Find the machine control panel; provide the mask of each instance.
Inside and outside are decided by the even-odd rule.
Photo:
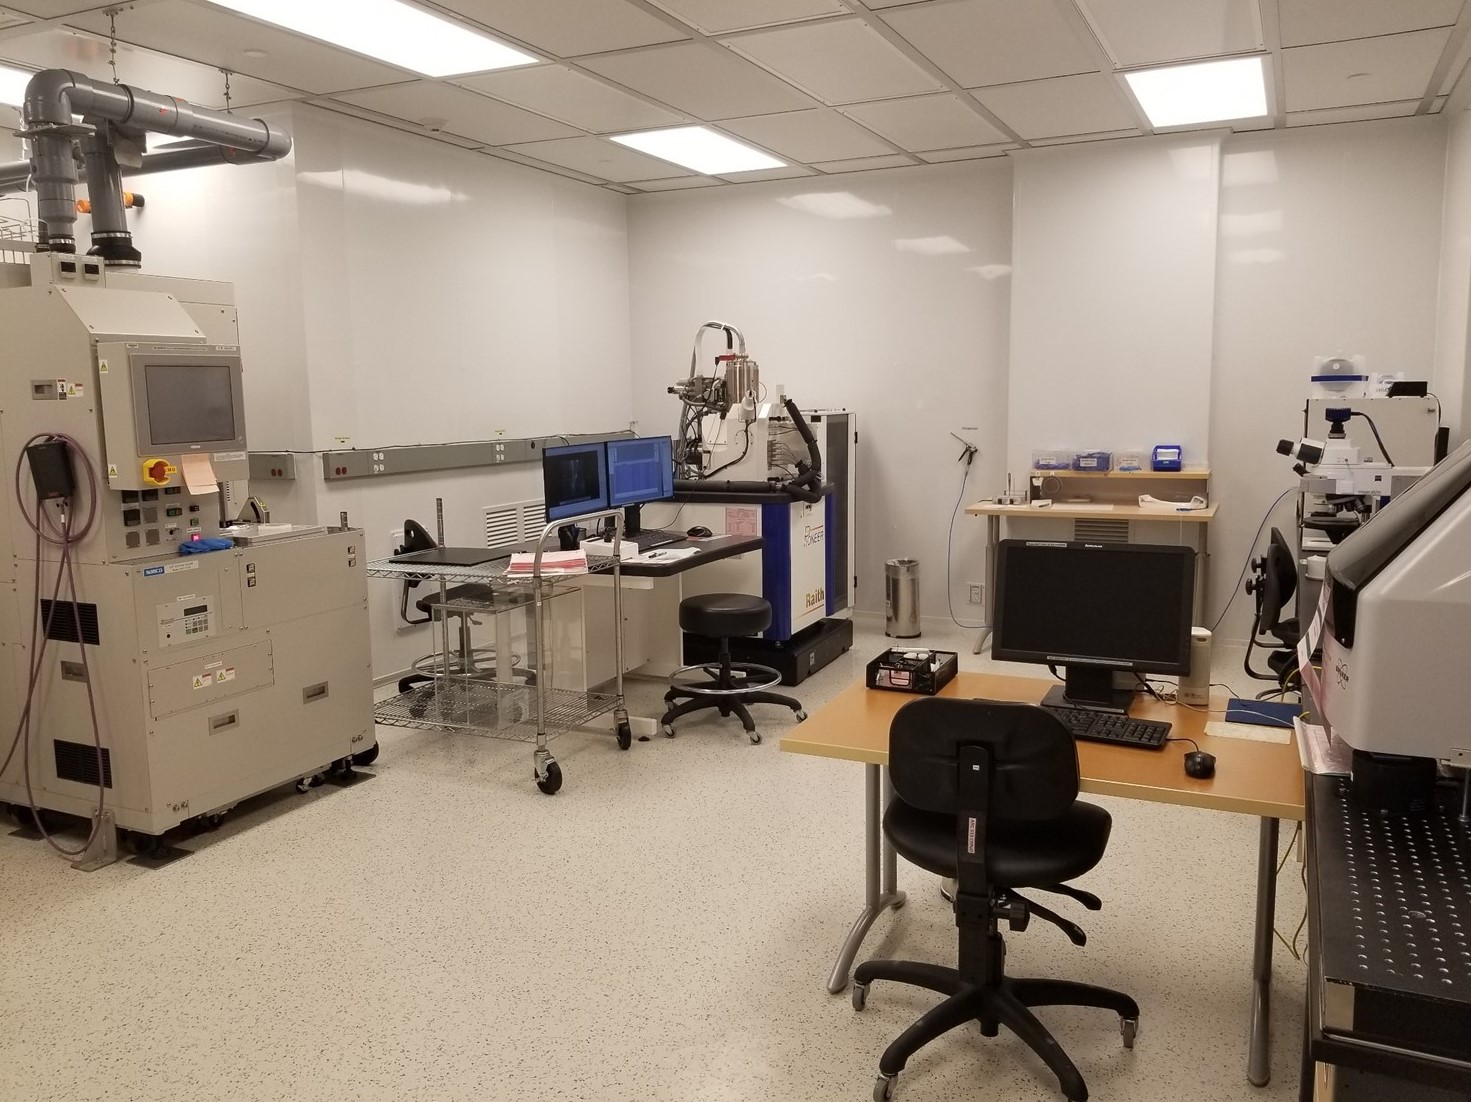
[[[161,647],[177,646],[196,642],[216,635],[216,619],[214,611],[214,598],[209,595],[186,594],[156,606],[159,643]]]

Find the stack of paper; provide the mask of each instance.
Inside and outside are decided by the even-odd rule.
[[[542,552],[539,572],[541,576],[583,574],[588,572],[588,564],[586,554],[581,550],[574,551],[552,551]],[[512,553],[507,570],[508,575],[518,575],[529,576],[536,572],[536,555],[532,553]]]

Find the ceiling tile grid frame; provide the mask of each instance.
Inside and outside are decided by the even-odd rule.
[[[994,155],[1011,149],[1152,133],[1120,75],[1131,67],[1214,56],[1262,53],[1274,78],[1274,117],[1237,123],[1236,130],[1458,110],[1471,101],[1471,4],[1458,0],[1401,0],[1383,5],[1344,4],[1336,0],[545,0],[414,0],[538,57],[535,65],[439,81],[241,16],[202,0],[135,0],[117,7],[120,76],[126,66],[187,87],[202,103],[229,68],[240,91],[235,105],[300,100],[621,191],[680,179],[734,182],[747,177],[705,177],[650,157],[631,164],[605,139],[607,134],[687,123],[709,123],[788,162],[793,174]],[[65,61],[93,75],[106,44],[109,5],[95,0],[11,0],[0,11],[0,58],[33,69]]]

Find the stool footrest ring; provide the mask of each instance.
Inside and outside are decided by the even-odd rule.
[[[722,672],[719,662],[683,665],[671,673],[668,679],[671,689],[696,696],[725,697],[739,697],[744,694],[766,690],[781,684],[782,676],[780,672],[770,667],[754,663],[735,662],[729,665],[730,674],[746,677],[746,683],[729,688],[722,688],[715,684]],[[695,671],[699,671],[711,679],[711,683],[702,685],[679,679]],[[749,680],[753,675],[760,676],[763,680]]]

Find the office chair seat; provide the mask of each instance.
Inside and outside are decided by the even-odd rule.
[[[710,593],[683,598],[679,607],[679,624],[683,631],[714,638],[741,637],[755,635],[770,626],[772,615],[771,605],[761,597],[739,593]]]
[[[1096,866],[1103,857],[1110,834],[1111,816],[1103,808],[1077,801],[1060,818],[1041,822],[993,822],[986,843],[986,861],[989,883],[1002,888],[1048,887],[1074,879]],[[883,827],[896,851],[907,860],[941,877],[956,877],[957,870],[955,816],[921,810],[900,800],[893,800],[885,815]]]
[[[447,588],[444,598],[445,602],[451,604],[462,601],[471,600],[489,603],[493,601],[494,592],[491,586],[477,583],[461,583]],[[432,615],[442,602],[440,592],[436,589],[420,597],[415,603],[416,608],[423,614]]]

